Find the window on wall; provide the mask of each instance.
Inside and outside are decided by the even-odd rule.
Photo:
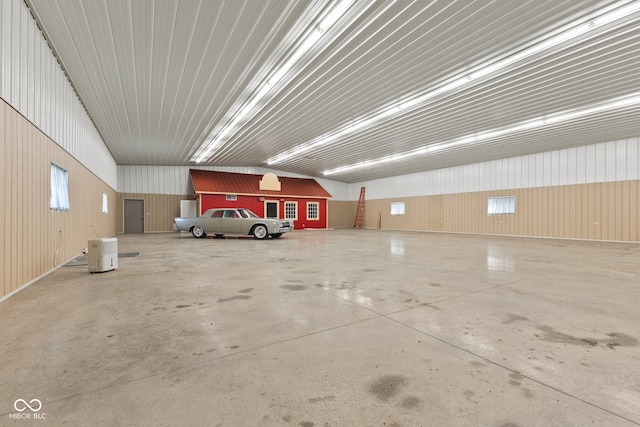
[[[392,202],[390,208],[390,214],[393,215],[404,215],[405,213],[405,203],[403,202]]]
[[[50,176],[51,183],[50,200],[50,209],[57,210],[66,211],[70,210],[68,180],[68,172],[59,166],[51,163]]]
[[[317,202],[308,202],[307,205],[307,220],[318,220],[319,218],[319,203]]]
[[[237,195],[227,194],[226,196],[226,200],[229,201],[237,201]]]
[[[488,215],[503,214],[515,214],[515,196],[508,196],[504,197],[488,197],[487,212]]]
[[[288,219],[297,220],[297,202],[285,202],[285,219]]]
[[[102,195],[102,213],[104,214],[108,214],[108,198],[107,193],[103,192]]]

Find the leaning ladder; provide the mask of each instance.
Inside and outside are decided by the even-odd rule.
[[[362,228],[363,220],[365,212],[365,187],[361,187],[360,194],[357,206],[356,211],[354,222],[354,228],[359,227],[357,228]]]

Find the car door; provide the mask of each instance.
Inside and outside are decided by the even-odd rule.
[[[222,222],[223,220],[223,224],[224,234],[242,234],[242,219],[239,213],[234,209],[228,209],[224,211]]]
[[[220,230],[222,230],[224,226],[223,222],[223,218],[224,210],[217,210],[212,213],[210,217],[206,222],[206,232],[210,234],[222,234]]]

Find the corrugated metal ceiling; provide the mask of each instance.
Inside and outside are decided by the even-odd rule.
[[[337,2],[268,0],[26,0],[61,61],[118,164],[194,165],[191,159],[212,130],[229,121],[257,89],[263,80],[291,54],[291,47]],[[213,154],[206,165],[237,166],[265,166],[267,159],[341,128],[350,122],[493,58],[513,52],[570,23],[588,18],[599,9],[623,3],[611,1],[543,0],[517,1],[356,1],[309,53],[298,61],[297,68]],[[576,40],[541,53],[382,122],[274,165],[276,169],[322,177],[322,171],[404,152],[566,110],[580,108],[640,91],[640,12],[634,12],[613,29],[606,26]],[[403,161],[331,175],[331,179],[353,182],[640,135],[640,105],[591,115],[571,121],[524,131]]]

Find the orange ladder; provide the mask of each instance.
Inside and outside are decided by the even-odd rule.
[[[356,211],[354,222],[354,228],[359,227],[357,228],[362,228],[362,225],[365,212],[365,187],[361,187],[360,194],[357,206]]]

